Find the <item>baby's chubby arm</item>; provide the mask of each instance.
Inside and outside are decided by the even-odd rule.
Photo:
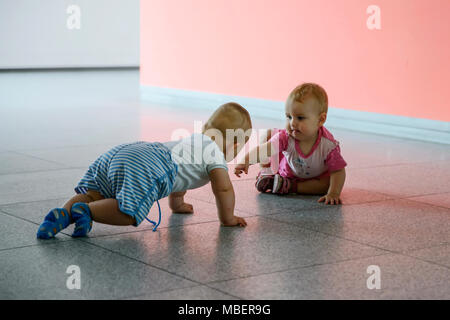
[[[330,185],[327,194],[319,199],[318,202],[323,202],[326,204],[341,204],[342,200],[340,199],[340,195],[342,191],[345,181],[346,175],[345,168],[343,168],[343,169],[335,171],[330,174]]]
[[[184,196],[186,193],[186,191],[182,191],[180,192],[174,192],[169,195],[169,206],[171,209],[173,213],[193,213],[193,206],[190,204],[184,202]]]
[[[244,227],[247,225],[246,221],[242,218],[234,215],[235,199],[235,195],[234,190],[227,171],[221,168],[217,168],[210,171],[209,175],[213,192],[215,196],[218,213],[219,218],[223,226],[239,226]]]
[[[235,168],[235,175],[239,177],[243,172],[248,175],[248,169],[250,165],[258,163],[268,163],[269,158],[277,151],[274,145],[270,141],[266,141],[268,142],[263,143],[249,151],[245,156],[241,163],[237,164]]]

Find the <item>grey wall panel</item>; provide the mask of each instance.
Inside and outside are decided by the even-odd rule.
[[[104,67],[139,66],[139,0],[0,0],[0,68],[4,69],[19,68],[48,68],[71,67]],[[73,5],[79,8],[79,19],[77,19],[76,11],[67,9]],[[78,20],[80,29],[76,28]]]

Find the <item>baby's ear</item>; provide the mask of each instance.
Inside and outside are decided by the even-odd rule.
[[[323,112],[319,115],[319,125],[322,126],[325,122],[327,117],[327,113]]]

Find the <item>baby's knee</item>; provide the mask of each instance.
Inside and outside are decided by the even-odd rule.
[[[92,190],[88,190],[86,194],[85,195],[89,198],[91,202],[94,201],[96,201],[104,199],[104,197],[97,191]]]

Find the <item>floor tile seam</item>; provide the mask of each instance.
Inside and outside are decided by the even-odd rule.
[[[8,248],[0,249],[0,253],[7,251],[18,249],[33,247],[36,247],[44,245],[58,245],[65,242],[70,241],[79,241],[102,249],[118,255],[135,261],[143,264],[157,269],[184,279],[198,284],[193,286],[205,285],[203,283],[193,279],[188,278],[182,275],[169,271],[165,269],[140,260],[123,254],[114,250],[107,248],[84,239],[69,239],[71,238],[63,240],[64,241],[60,243],[34,244],[23,246]],[[241,299],[241,298],[227,293],[227,294],[236,298]],[[192,286],[186,286],[185,288],[194,287]],[[25,219],[17,218],[23,220],[30,222]],[[150,231],[148,230],[141,230],[144,231]],[[32,223],[37,225],[36,223],[32,222]],[[108,236],[114,236],[113,234]],[[12,216],[16,218],[18,217]]]
[[[387,199],[383,199],[363,202],[354,203],[346,204],[345,203],[342,205],[348,206],[361,205],[365,204],[372,203],[387,201],[400,200],[405,200],[403,199],[414,201],[423,204],[433,206],[432,204],[427,203],[411,199],[410,198],[425,196],[445,194],[449,192],[429,193],[431,194],[408,196],[404,196],[394,197],[391,195],[375,191],[375,193],[388,197]],[[59,200],[64,201],[69,198],[63,197],[57,197],[59,198],[46,199],[27,201],[6,203],[4,204],[0,204],[0,211],[4,207],[16,205],[29,204],[47,201],[55,201]],[[200,201],[204,203],[211,204],[215,204],[215,202],[203,199],[187,194],[186,198]],[[241,212],[249,213],[251,214],[252,212],[240,209],[235,209]],[[319,206],[317,207],[306,208],[305,210],[316,209],[321,209]],[[445,209],[450,209],[446,207],[436,206]],[[359,189],[361,190],[370,192],[369,190]],[[76,169],[81,169],[79,168],[73,168]]]
[[[227,295],[231,297],[236,298],[239,300],[246,300],[242,298],[232,294],[213,287],[211,287],[205,284],[199,284],[201,285],[187,286],[185,287],[172,289],[164,290],[156,292],[152,292],[151,294],[156,293],[160,294],[161,293],[166,293],[182,289],[190,289],[195,288],[206,287],[213,290]],[[135,295],[123,298],[121,299],[126,299],[143,297],[147,295],[148,294],[142,294],[138,295]]]
[[[250,214],[251,215],[245,218],[254,217],[264,217],[280,215],[281,214],[292,213],[294,209],[294,207],[286,209],[286,212],[273,213],[267,214],[255,214],[252,212],[246,210],[240,209],[236,209],[236,211],[241,212],[248,214]],[[387,199],[383,199],[364,202],[346,204],[342,204],[347,207],[349,206],[353,206],[369,204],[380,202],[392,201],[404,199],[405,198],[389,198]],[[315,205],[313,206],[305,208],[302,208],[303,211],[310,210],[325,210],[331,207],[328,206]],[[191,199],[204,202],[204,203],[213,204],[215,204],[211,202],[203,199],[194,198],[189,196],[186,197]]]
[[[369,244],[361,243],[357,241],[336,236],[325,232],[307,228],[294,224],[296,227],[300,228],[314,232],[318,232],[328,236],[334,237],[349,241],[352,241],[359,244],[367,246]],[[110,235],[111,234],[92,237],[92,239],[100,238],[117,236],[125,234],[150,231],[151,229],[141,230],[122,232],[117,233]],[[292,225],[284,221],[273,218],[280,214],[285,214],[283,213],[273,213],[275,214],[257,215],[253,215],[249,217],[256,217],[267,218],[277,222]],[[212,220],[210,221],[206,221],[186,224],[182,224],[174,226],[169,226],[165,227],[161,226],[160,229],[178,228],[189,225],[205,224],[207,223],[216,222],[219,220]],[[0,211],[6,215],[12,217],[37,225],[38,223],[26,219],[4,211],[0,205]],[[326,207],[322,208],[309,208],[304,210],[322,210],[328,208]],[[382,250],[388,250],[386,249],[373,246],[371,247]],[[388,200],[379,200],[382,201],[391,201],[396,199],[390,199]],[[209,202],[199,199],[199,201],[210,203]],[[71,236],[64,232],[60,232],[68,236]],[[242,212],[249,213],[245,211],[239,210]],[[354,205],[362,205],[360,204],[351,204]]]
[[[341,205],[350,206],[361,205],[379,202],[388,201],[399,200],[404,199],[406,198],[394,196],[376,191],[372,191],[358,188],[360,190],[379,194],[379,195],[387,197],[387,199],[383,199],[367,201],[354,203],[350,203],[348,204],[344,203]],[[197,200],[211,204],[214,204],[214,202],[198,198],[198,197],[197,197],[189,195],[185,196],[194,200]],[[319,205],[315,204],[314,205],[314,206],[308,208],[304,208],[304,210],[318,209],[322,209],[320,203]],[[253,213],[242,209],[236,209],[242,212],[249,213]],[[293,208],[288,208],[288,210],[294,210],[294,206]],[[318,196],[313,196],[316,197],[320,197],[320,195]],[[325,206],[324,206],[324,208],[329,208]]]
[[[256,277],[273,274],[299,270],[313,268],[320,266],[329,266],[344,263],[346,262],[362,260],[382,256],[391,255],[393,254],[389,252],[385,252],[387,253],[383,253],[372,255],[364,256],[356,258],[344,259],[337,260],[330,262],[316,263],[300,266],[296,266],[279,270],[267,272],[263,272],[256,274],[248,275],[240,277],[235,277],[222,280],[216,280],[205,283],[205,285],[210,285],[234,280],[251,278]]]
[[[379,202],[384,202],[402,200],[407,200],[407,198],[395,198],[390,199],[376,200],[372,201],[359,203],[345,204],[345,207],[363,206],[363,205],[376,203]],[[282,212],[266,214],[256,214],[256,216],[267,217],[272,216],[276,216],[284,214],[293,214],[297,212],[295,211],[287,211],[286,209],[286,212]],[[319,211],[326,210],[330,208],[329,206],[319,207],[320,206],[316,207],[302,208],[302,212],[307,211]],[[427,205],[435,207],[441,209],[445,209],[446,211],[450,211],[450,208],[437,206],[434,206],[430,204],[427,203],[417,202],[423,205]],[[289,210],[294,210],[291,208],[289,208]]]
[[[144,232],[152,231],[151,227],[147,229],[131,231],[118,232],[113,234],[109,234],[94,236],[89,237],[90,239],[94,239],[111,237],[124,235],[137,233]],[[193,223],[182,224],[171,226],[159,226],[158,229],[162,229],[181,228],[181,227],[194,225],[211,223],[215,222],[219,222],[219,221],[218,217],[216,220],[204,221],[197,222]],[[7,212],[3,211],[0,205],[0,213],[4,213],[4,214],[33,224],[37,226],[39,226],[39,224],[33,221],[24,218]],[[70,236],[70,234],[65,232],[64,230],[63,230],[58,233],[61,233],[65,235]],[[59,199],[54,199],[57,200]]]
[[[450,245],[450,242],[443,242],[437,245],[434,245],[422,247],[411,249],[401,251],[399,254],[419,260],[427,262],[450,269],[450,266],[433,261],[426,258],[418,257],[413,255],[414,252],[424,250],[431,249],[435,249],[448,246]]]
[[[0,204],[0,210],[4,207],[16,205],[30,204],[35,203],[47,201],[66,201],[69,199],[67,198],[63,198],[62,197],[58,198],[50,199],[36,200],[21,202],[16,202],[12,203]]]
[[[63,149],[78,148],[91,147],[95,147],[104,146],[104,144],[87,144],[83,145],[74,145],[66,146],[50,147],[46,148],[22,149],[10,150],[6,150],[4,151],[11,152],[18,152],[37,151],[52,151],[58,149]],[[108,144],[108,145],[110,149],[112,144]]]
[[[116,232],[118,233],[109,234],[94,236],[89,236],[89,239],[96,239],[112,237],[138,233],[143,232],[147,232],[151,231],[153,232],[152,228],[148,228],[150,229],[145,229],[132,231]],[[219,220],[212,220],[210,221],[204,221],[192,223],[182,224],[171,226],[158,226],[158,230],[163,229],[163,230],[175,228],[179,228],[187,226],[217,222],[219,222]],[[70,236],[70,234],[65,232],[64,230],[59,232],[64,234],[68,236]],[[36,225],[38,225],[39,224],[32,222]]]
[[[69,199],[67,198],[57,197],[59,198],[48,199],[36,200],[20,202],[14,202],[10,203],[0,204],[0,210],[4,207],[12,206],[17,205],[29,204],[47,201],[66,201]],[[343,204],[346,206],[360,205],[364,204],[371,203],[386,201],[400,199],[404,199],[402,198],[391,198],[387,199],[384,199],[365,202],[356,203],[348,204]],[[200,201],[207,204],[214,204],[215,206],[215,202],[212,202],[207,200],[201,199],[187,195],[186,198],[189,199]],[[261,215],[257,214],[255,215],[251,212],[246,210],[239,209],[235,209],[236,211],[248,214],[251,214],[251,216],[263,216],[265,215]],[[315,207],[306,208],[303,210],[322,209],[320,206]],[[266,214],[269,215],[275,215],[279,213],[274,213],[272,214]],[[279,214],[282,214],[286,212],[283,212]]]
[[[150,229],[137,230],[133,231],[120,232],[112,234],[108,234],[95,236],[91,236],[88,238],[92,239],[96,239],[105,238],[124,235],[138,233],[143,232],[147,232],[151,231],[153,232],[152,228],[148,228]],[[220,222],[217,220],[214,220],[210,221],[204,221],[192,223],[176,225],[172,226],[158,226],[158,230],[164,230],[176,228],[180,228],[188,226],[198,225],[211,223],[216,222]]]
[[[364,243],[351,239],[344,238],[337,235],[309,228],[306,228],[295,223],[285,222],[287,221],[277,220],[276,218],[268,217],[266,218],[280,223],[281,223],[301,229],[316,233],[318,233],[324,235],[328,237],[335,238],[351,242],[374,249],[383,251],[392,254],[397,254],[400,252],[398,251],[392,250],[385,248],[378,247],[371,244]]]
[[[195,284],[195,285],[188,286],[184,286],[177,288],[173,288],[165,290],[152,291],[150,294],[156,294],[166,293],[167,292],[179,290],[183,289],[187,289],[199,287],[204,286],[202,285]],[[128,299],[143,297],[149,294],[140,294],[136,295],[132,295],[118,298],[121,300],[130,300]]]
[[[366,204],[370,204],[380,202],[384,202],[398,200],[403,198],[389,198],[387,199],[382,199],[370,201],[354,203],[350,203],[348,204],[344,203],[339,206],[343,206],[348,207],[351,206],[361,206]],[[314,206],[304,208],[300,209],[303,211],[312,210],[325,210],[334,207],[331,205],[326,205],[322,203],[320,204],[314,204]],[[271,213],[269,214],[257,214],[257,216],[275,216],[280,214],[293,213],[292,211],[290,212]],[[294,210],[293,206],[292,208],[288,208],[287,210]]]
[[[268,218],[277,222],[286,223],[285,221],[279,220],[272,217],[277,217],[277,215],[289,213],[290,212],[283,212],[279,213],[268,214],[260,215],[262,214],[251,215],[245,218],[253,218],[255,217]],[[183,224],[172,226],[160,226],[159,229],[164,229],[177,228],[185,226],[203,224],[215,222],[218,222],[218,217],[217,220],[203,221],[193,223]],[[127,234],[150,231],[152,229],[144,229],[146,230],[141,230],[121,232],[105,235],[101,235],[93,237],[93,239],[106,237],[110,237]],[[0,205],[0,212],[12,217],[28,222],[33,224],[38,225],[38,223],[13,214],[7,212],[2,209]],[[300,226],[296,224],[297,227],[307,230],[315,232],[319,232],[326,235],[331,236],[338,237],[334,235],[311,229]],[[327,209],[327,207],[319,208],[321,207],[313,207],[309,208],[305,208],[304,210],[322,210]],[[385,201],[391,201],[396,199],[387,199],[383,200],[368,202],[369,203]],[[346,206],[355,205],[361,205],[367,203],[360,203],[356,204],[351,204]],[[245,213],[252,214],[246,211],[240,210],[236,210]],[[357,242],[350,239],[342,238],[340,239]],[[208,203],[208,202],[200,199],[196,199],[196,200]],[[60,232],[66,235],[70,237],[70,235],[62,231]],[[44,200],[40,200],[38,201],[32,201],[35,202],[39,202]],[[32,203],[31,201],[26,203]],[[55,200],[60,200],[58,199],[52,199]],[[359,244],[364,244],[363,242]]]
[[[27,222],[32,224],[36,226],[39,226],[40,224],[22,217],[14,215],[4,211],[0,209],[0,213],[13,218]],[[23,246],[15,247],[0,249],[0,253],[1,251],[17,249],[28,247],[39,246],[44,245],[55,244],[56,246],[56,243],[50,243],[44,244],[43,242],[40,244],[35,244]],[[62,234],[63,234],[69,238],[64,238],[64,240],[60,240],[63,242],[76,240],[70,238],[70,234],[67,233],[63,231],[58,232]]]
[[[75,241],[79,241],[84,243],[101,249],[122,257],[139,263],[159,270],[185,280],[192,282],[198,285],[203,285],[203,283],[198,281],[176,273],[163,268],[152,264],[127,255],[109,248],[100,245],[86,240],[84,239],[78,239]]]
[[[393,250],[385,248],[378,247],[371,244],[366,243],[358,241],[351,239],[349,239],[332,234],[308,228],[303,227],[293,223],[295,227],[313,232],[316,232],[328,236],[352,242],[357,244],[366,246],[374,249],[383,251],[388,252],[385,254],[393,254],[405,256],[411,258],[425,262],[426,262],[450,269],[449,266],[444,265],[431,261],[408,254],[406,253],[409,251],[415,251],[442,246],[446,244],[436,245],[428,247],[413,248],[406,251],[402,250]],[[292,224],[285,221],[281,221],[270,217],[266,217],[272,220],[290,225]]]
[[[108,234],[88,237],[91,239],[96,239],[112,237],[138,233],[152,231],[151,227],[148,229],[139,230],[131,231],[119,232],[112,234]],[[216,220],[205,221],[201,221],[193,223],[182,224],[171,226],[160,226],[159,225],[158,230],[164,229],[163,230],[175,228],[182,228],[182,227],[198,225],[207,224],[215,222],[220,223],[219,219],[217,217]],[[276,213],[278,214],[264,215],[253,215],[245,217],[243,218],[255,218],[259,217],[261,218],[265,218],[268,216],[274,216],[283,213]],[[282,223],[286,223],[286,222],[273,219],[271,220]],[[296,227],[306,229],[306,228],[301,227],[296,225]],[[242,212],[249,213],[244,211],[240,210],[240,212]],[[198,200],[204,202],[206,202],[202,200]],[[315,231],[313,230],[308,230],[311,231]]]
[[[439,195],[446,194],[450,194],[450,190],[442,192],[423,193],[416,195],[396,195],[394,196],[390,194],[381,192],[379,191],[374,191],[363,189],[357,188],[360,190],[366,191],[370,192],[375,193],[389,197],[390,197],[393,199],[406,199],[419,197],[428,196]]]
[[[33,244],[15,247],[7,248],[0,249],[0,254],[4,252],[19,249],[34,247],[37,247],[51,245],[60,245],[66,242],[71,241],[76,241],[76,239],[70,238],[70,237],[64,240],[58,240],[61,241],[56,243],[52,242],[47,243],[43,242],[40,244]]]
[[[408,200],[413,201],[419,203],[423,205],[432,206],[439,208],[449,210],[450,212],[450,208],[437,205],[430,204],[428,203],[410,199],[410,198],[419,197],[421,196],[402,196],[394,197],[390,195],[378,192],[373,192],[385,196],[389,197],[387,199],[383,199],[367,201],[363,202],[352,203],[346,204],[348,203],[342,203],[345,207],[362,205],[375,203],[382,202],[389,202],[401,200]],[[318,207],[305,208],[301,210],[311,210],[316,209],[320,210],[328,208],[330,208],[330,206],[326,206],[322,207],[320,206],[316,206]],[[446,194],[444,193],[434,193],[432,194],[427,194],[423,196],[433,195]],[[276,213],[272,214],[267,214],[269,215],[273,215],[282,214],[284,213]],[[359,189],[362,190],[364,189]],[[366,191],[368,190],[363,190]]]
[[[173,289],[158,291],[158,293],[173,290],[182,289],[200,286],[204,285],[203,283],[186,277],[175,273],[165,269],[145,262],[138,259],[133,258],[116,251],[94,244],[90,242],[79,239],[69,239],[66,241],[77,241],[82,242],[85,244],[91,245],[97,248],[107,251],[111,253],[122,257],[145,265],[145,266],[154,268],[164,272],[189,281],[195,283],[194,285],[184,286]],[[6,251],[31,247],[36,247],[40,245],[29,245],[27,246],[16,247],[14,248],[0,249],[0,254]],[[50,243],[47,245],[57,245],[57,243]],[[121,299],[125,299],[128,297],[123,297]]]
[[[419,257],[404,253],[405,252],[400,252],[399,255],[400,255],[411,258],[427,263],[441,267],[442,267],[449,270],[450,272],[450,266],[445,265],[434,261]],[[414,251],[413,249],[412,251]]]
[[[14,153],[22,156],[29,157],[33,159],[35,159],[52,163],[64,166],[64,164],[59,162],[42,158],[33,155],[22,153],[23,152],[13,151],[10,153]]]
[[[61,168],[50,169],[42,170],[36,170],[24,171],[12,173],[0,173],[0,176],[6,176],[23,175],[35,173],[40,173],[51,172],[69,170],[78,170],[85,169],[85,167],[63,167]]]
[[[450,212],[450,208],[448,207],[443,206],[421,201],[413,199],[414,198],[426,196],[430,196],[435,195],[446,194],[444,193],[436,193],[432,194],[429,194],[414,196],[402,198],[399,199],[403,199],[411,201],[425,205],[434,207],[438,208],[445,209]],[[446,193],[448,193],[447,191]]]
[[[17,216],[15,215],[4,211],[4,209],[2,210],[1,206],[0,209],[0,213],[1,213],[13,218],[27,222],[37,226],[41,225],[33,221],[27,219],[23,217]]]
[[[241,212],[243,213],[250,214],[249,218],[250,217],[261,216],[266,216],[262,214],[255,214],[249,210],[241,209],[235,209],[235,211]],[[187,195],[186,197],[194,200],[199,201],[210,204],[215,204],[215,202],[210,201]],[[309,208],[305,208],[305,210],[315,209],[316,207],[311,207]],[[270,215],[282,214],[286,212],[283,212],[281,213],[267,214]],[[293,208],[289,208],[288,210],[293,210]],[[320,209],[319,206],[317,208]]]
[[[413,251],[417,251],[421,250],[432,249],[441,247],[450,246],[450,241],[444,241],[446,242],[442,242],[439,244],[427,246],[422,247],[418,248],[410,249],[402,251],[403,253],[407,253]]]
[[[417,197],[428,196],[435,195],[439,195],[450,194],[450,191],[447,191],[443,192],[439,192],[429,193],[421,195],[407,196],[412,198]]]
[[[419,203],[434,206],[431,204],[411,199],[410,198],[425,196],[445,194],[449,192],[444,192],[425,194],[421,195],[405,196],[392,196],[392,195],[376,191],[372,191],[358,188],[360,190],[376,193],[383,196],[387,197],[387,199],[383,199],[370,201],[346,204],[343,204],[347,206],[354,205],[360,205],[368,203],[373,203],[386,201],[399,200],[405,199],[417,202]],[[29,204],[38,202],[60,200],[67,200],[67,198],[58,197],[58,198],[27,201],[6,203],[4,204],[0,204],[0,208],[6,206],[25,204]],[[186,197],[195,200],[210,204],[215,204],[215,202],[199,198],[194,195],[187,194]],[[69,168],[55,169],[43,171],[34,171],[37,172],[41,172],[54,171],[74,169],[83,169],[80,167],[73,167]],[[253,213],[248,211],[240,209],[236,210],[247,213]],[[442,208],[449,209],[446,207],[436,206]],[[316,208],[314,207],[305,210],[314,209]]]
[[[399,198],[398,196],[385,193],[382,192],[365,189],[360,188],[356,188],[354,189],[358,190],[372,194],[374,194],[386,197],[387,199],[378,200],[370,201],[368,202],[375,202],[379,201],[395,199]],[[345,190],[345,187],[344,188]]]
[[[246,300],[245,298],[238,296],[232,293],[227,291],[220,288],[217,288],[209,286],[207,283],[204,283],[203,286],[205,286],[209,288],[217,291],[232,297],[237,299],[238,300]]]

